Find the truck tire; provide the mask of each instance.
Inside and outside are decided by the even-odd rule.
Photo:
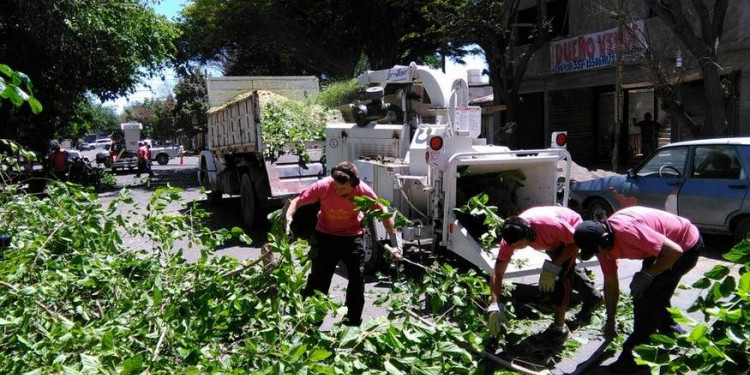
[[[252,228],[255,220],[256,210],[253,187],[249,174],[246,173],[242,175],[240,187],[241,213],[244,222],[248,228]]]
[[[209,177],[209,173],[207,169],[207,164],[204,158],[201,158],[200,164],[199,175],[199,181],[204,188],[207,192],[207,199],[210,204],[218,204],[221,200],[224,194],[219,190],[212,190],[210,184]]]
[[[370,275],[375,274],[383,264],[384,261],[383,256],[383,248],[378,239],[377,228],[378,223],[371,221],[368,224],[363,236],[364,250],[364,273]]]
[[[168,164],[169,160],[169,156],[166,154],[161,153],[163,154],[159,154],[156,156],[156,160],[159,165],[164,165]]]

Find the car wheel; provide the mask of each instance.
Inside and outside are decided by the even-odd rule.
[[[607,217],[611,216],[614,211],[610,204],[605,200],[601,198],[596,198],[588,203],[584,212],[583,219],[586,220],[597,220],[596,216],[598,212],[603,212]]]
[[[240,191],[241,211],[244,223],[246,224],[248,228],[252,228],[255,220],[255,210],[254,193],[251,179],[247,173],[241,177]]]
[[[738,243],[745,239],[750,239],[750,217],[746,217],[741,219],[737,225],[734,230],[734,237],[735,243]]]
[[[159,154],[158,156],[157,154],[156,161],[157,161],[159,165],[164,165],[168,164],[169,159],[168,155],[164,154]]]
[[[90,151],[91,150],[95,150],[96,147],[92,145],[93,146],[89,146]]]

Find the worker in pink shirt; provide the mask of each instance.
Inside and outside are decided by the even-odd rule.
[[[315,241],[311,241],[312,266],[303,295],[307,297],[314,295],[315,290],[327,295],[338,260],[342,260],[347,269],[348,284],[345,303],[348,309],[347,315],[344,320],[344,325],[359,326],[364,305],[364,249],[362,224],[363,213],[355,210],[355,205],[351,199],[356,196],[366,196],[377,200],[376,193],[364,182],[359,180],[356,166],[349,162],[342,162],[332,169],[331,175],[306,188],[299,196],[292,200],[286,214],[287,232],[290,232],[292,219],[298,207],[319,202],[320,204],[314,236]],[[396,232],[392,219],[384,219],[383,223],[390,236],[391,246],[398,247]]]
[[[498,334],[500,324],[505,321],[503,304],[499,302],[502,291],[502,281],[508,265],[515,250],[529,246],[537,250],[546,251],[551,260],[546,260],[540,273],[539,288],[542,292],[551,292],[553,301],[556,306],[553,324],[541,336],[553,343],[562,343],[568,336],[570,332],[565,323],[565,317],[572,289],[577,289],[584,304],[575,319],[578,324],[588,321],[596,308],[602,304],[603,297],[581,269],[575,268],[578,251],[573,236],[576,225],[582,222],[581,216],[573,210],[564,207],[550,206],[531,208],[516,216],[506,219],[501,230],[502,237],[498,256],[490,279],[491,295],[491,303],[488,309],[490,316],[490,332],[494,337]]]
[[[686,219],[660,210],[637,206],[622,209],[603,221],[585,221],[576,227],[574,237],[581,250],[581,258],[585,260],[596,254],[600,263],[604,279],[604,287],[607,315],[604,334],[613,337],[616,333],[615,318],[619,296],[618,259],[643,259],[642,270],[634,274],[629,288],[634,301],[634,330],[625,342],[619,358],[609,367],[613,372],[629,373],[639,369],[634,360],[632,351],[634,347],[647,341],[650,335],[657,331],[664,334],[683,333],[682,328],[675,323],[667,309],[671,304],[670,300],[681,278],[696,265],[703,243],[697,228]]]

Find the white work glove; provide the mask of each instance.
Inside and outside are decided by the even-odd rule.
[[[548,260],[545,260],[540,276],[538,284],[539,290],[543,292],[552,292],[554,289],[556,278],[561,271],[562,267]]]
[[[654,279],[655,278],[645,271],[639,271],[633,275],[633,278],[630,285],[630,293],[634,300],[640,298],[644,293],[646,289],[650,286]]]
[[[490,333],[492,337],[496,337],[500,331],[500,327],[508,323],[508,320],[504,311],[505,309],[503,304],[499,303],[492,303],[488,306],[487,311],[489,314],[489,327]]]
[[[285,227],[285,232],[287,236],[291,236],[292,235],[291,224],[293,220],[293,218],[291,215],[287,215],[289,216],[286,216]]]

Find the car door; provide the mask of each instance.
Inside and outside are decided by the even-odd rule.
[[[650,207],[677,213],[677,198],[680,190],[685,180],[685,174],[689,152],[689,148],[684,146],[659,149],[645,162],[629,173],[625,194],[633,200],[633,204]]]
[[[737,150],[734,145],[707,145],[695,146],[689,176],[685,181],[678,197],[678,213],[701,228],[710,228],[718,230],[726,229],[728,216],[741,208],[750,183],[748,176],[743,170]]]

